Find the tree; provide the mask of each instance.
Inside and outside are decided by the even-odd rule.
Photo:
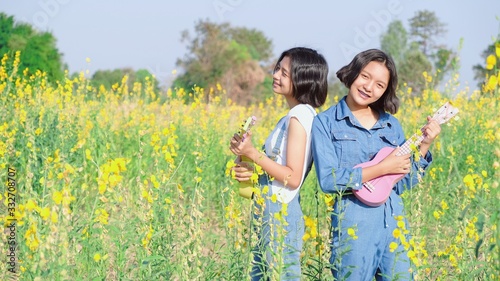
[[[446,33],[445,25],[439,21],[437,17],[433,12],[425,11],[418,11],[414,17],[409,20],[410,28],[409,34],[404,27],[401,21],[397,20],[390,23],[386,32],[381,35],[381,49],[391,55],[395,62],[398,71],[399,83],[400,88],[406,83],[407,86],[412,88],[415,95],[420,94],[426,85],[426,79],[423,75],[424,71],[435,77],[430,83],[431,87],[439,84],[450,71],[457,68],[458,61],[458,57],[455,52],[441,45],[436,44],[436,38],[442,36]]]
[[[188,89],[198,86],[204,88],[215,87],[218,82],[228,92],[228,97],[239,102],[248,103],[254,98],[259,98],[264,91],[256,91],[262,88],[266,75],[266,64],[272,55],[272,42],[266,38],[262,32],[253,29],[239,28],[233,28],[228,23],[218,24],[212,23],[207,20],[198,22],[195,27],[196,36],[192,38],[188,31],[182,32],[181,42],[188,42],[188,54],[182,59],[177,59],[177,65],[183,68],[185,72],[173,82],[173,86]],[[205,96],[207,103],[209,97]]]
[[[436,44],[436,38],[440,38],[444,36],[447,32],[445,24],[440,22],[438,18],[435,13],[427,10],[417,11],[414,17],[409,20],[410,24],[410,35],[415,38],[415,42],[419,44],[420,49],[424,55],[428,57],[435,52],[436,49],[440,49],[440,46]]]
[[[447,34],[446,26],[447,25],[441,22],[434,12],[424,10],[422,11],[417,11],[414,17],[409,20],[410,26],[410,34],[418,45],[421,51],[432,63],[434,71],[434,77],[433,84],[436,85],[442,81],[446,75],[454,69],[458,67],[458,55],[452,50],[443,45],[436,42],[438,38],[442,38]]]
[[[31,25],[24,23],[16,23],[12,16],[8,16],[4,13],[0,13],[0,55],[7,53],[12,53],[17,51],[21,51],[21,69],[28,68],[28,73],[33,74],[38,70],[46,73],[49,81],[61,80],[64,76],[64,65],[62,61],[62,55],[56,47],[56,39],[50,32],[37,32]]]
[[[336,73],[331,73],[333,74],[329,76],[328,81],[328,93],[329,99],[332,103],[330,104],[325,103],[324,107],[328,107],[335,103],[343,97],[348,94],[349,89],[337,78]]]
[[[432,66],[428,59],[420,50],[418,44],[414,42],[408,43],[407,32],[401,21],[395,20],[389,24],[387,31],[381,35],[381,49],[392,57],[395,63],[398,74],[398,85],[401,90],[405,84],[413,89],[413,93],[417,94],[421,93],[425,86],[425,79],[422,73],[425,72],[429,72],[432,70]]]
[[[147,70],[143,69],[136,71],[130,68],[121,68],[123,69],[105,70],[98,70],[92,75],[91,82],[92,85],[97,88],[101,86],[101,85],[108,89],[109,89],[115,84],[121,84],[124,76],[128,76],[127,83],[128,88],[132,90],[134,83],[138,82],[144,84],[148,77],[153,84],[155,91],[159,90],[159,83],[155,77]]]
[[[398,69],[405,60],[405,56],[408,49],[408,33],[400,20],[395,20],[388,25],[387,32],[381,35],[381,49],[385,52],[391,55]]]
[[[404,59],[402,63],[398,69],[398,78],[400,89],[402,89],[403,84],[406,83],[407,87],[412,87],[412,92],[416,95],[420,95],[423,91],[425,87],[426,83],[425,77],[423,75],[424,72],[429,72],[432,70],[432,66],[427,57],[421,52],[416,43],[412,43],[404,55]]]

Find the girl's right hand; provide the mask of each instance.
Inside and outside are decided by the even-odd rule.
[[[243,155],[249,157],[255,152],[255,148],[253,146],[251,138],[253,134],[249,131],[244,138],[240,137],[238,134],[234,134],[234,135],[231,139],[229,148],[233,154],[239,156]]]
[[[381,164],[385,165],[384,168],[386,172],[385,174],[406,174],[410,172],[411,170],[411,163],[410,156],[411,158],[411,153],[398,156],[399,155],[396,155],[400,150],[402,148],[398,147],[396,149],[383,160],[382,160]]]

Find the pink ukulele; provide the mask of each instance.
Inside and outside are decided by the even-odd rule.
[[[363,183],[363,187],[359,190],[353,190],[353,194],[362,202],[367,205],[375,207],[384,203],[388,198],[394,185],[406,175],[404,174],[387,174]],[[447,102],[439,109],[435,113],[432,118],[436,120],[439,124],[443,124],[447,122],[457,114],[459,110],[453,107],[450,102]],[[355,166],[354,168],[360,167],[363,168],[372,166],[380,162],[391,153],[392,153],[395,148],[389,147],[383,147],[371,161],[362,163]],[[415,134],[402,145],[400,150],[397,155],[403,155],[411,153],[411,149],[412,145],[418,146],[423,140],[425,136],[421,134]]]

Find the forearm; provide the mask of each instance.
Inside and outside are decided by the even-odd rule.
[[[254,148],[247,156],[249,158],[256,164],[260,166],[269,176],[277,180],[290,189],[294,190],[300,186],[303,171],[295,171],[286,165],[281,165],[276,162],[263,153]]]
[[[390,173],[390,171],[384,164],[384,162],[381,162],[377,164],[372,166],[366,167],[362,169],[362,181],[363,183],[369,181],[373,179]]]
[[[408,190],[416,186],[425,175],[425,172],[430,164],[431,164],[433,160],[432,155],[428,150],[425,156],[420,156],[420,160],[419,158],[418,161],[412,161],[412,169],[410,173],[409,173],[401,180],[396,184],[395,189],[397,194],[402,194],[406,190]]]
[[[423,141],[420,145],[419,149],[421,156],[421,157],[425,157],[426,155],[429,150],[431,144],[429,143],[425,143]]]

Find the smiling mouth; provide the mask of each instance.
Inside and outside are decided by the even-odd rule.
[[[364,92],[363,91],[359,91],[360,95],[365,98],[370,98],[370,96]]]

